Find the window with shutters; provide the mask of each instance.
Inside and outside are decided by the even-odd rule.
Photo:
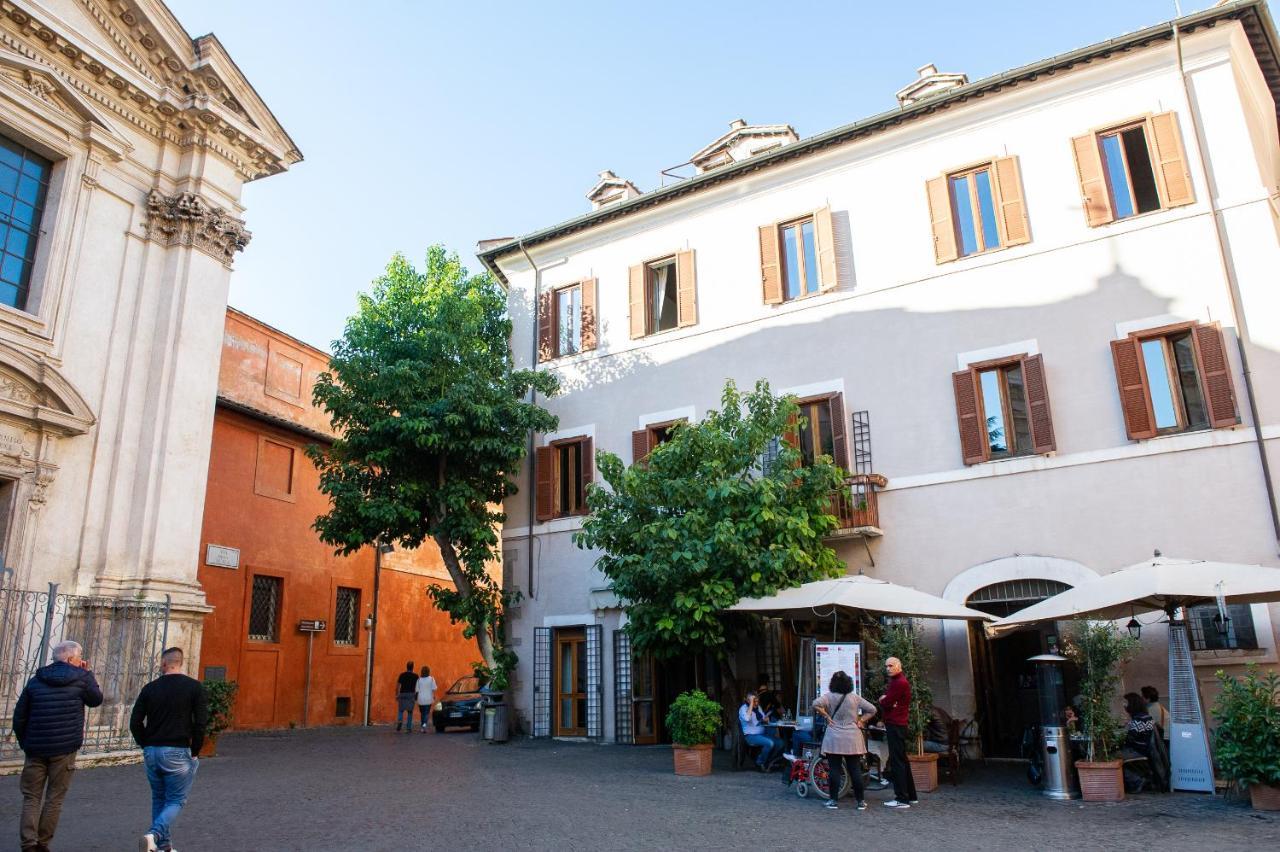
[[[799,410],[794,430],[783,438],[797,448],[801,457],[801,464],[811,466],[819,456],[829,456],[837,466],[844,470],[849,469],[842,394],[837,393],[818,397],[803,399],[797,402]],[[774,462],[767,452],[764,462],[766,468]]]
[[[279,628],[283,578],[264,575],[253,576],[249,617],[248,636],[250,640],[275,643],[279,641]]]
[[[543,292],[538,300],[538,361],[545,361],[596,349],[597,334],[596,302],[597,290],[597,279],[591,278]]]
[[[630,331],[633,339],[697,324],[696,278],[693,250],[685,250],[669,256],[649,261],[630,267]]]
[[[1140,123],[1098,134],[1098,140],[1115,218],[1121,219],[1159,209],[1160,205],[1144,124]]]
[[[579,353],[582,345],[581,302],[582,290],[581,284],[558,289],[554,292],[556,323],[556,348],[555,353],[557,357]]]
[[[764,304],[776,304],[834,290],[839,286],[839,273],[836,261],[833,216],[828,206],[799,217],[759,227],[759,241]]]
[[[936,261],[940,263],[1030,242],[1030,232],[1023,195],[1017,157],[1003,157],[942,175],[925,182],[932,223]]]
[[[657,447],[667,442],[673,437],[676,425],[688,422],[682,418],[649,425],[632,433],[633,463],[641,462]]]
[[[652,334],[673,329],[678,327],[678,299],[676,261],[673,257],[647,264],[645,269],[646,283],[646,334]]]
[[[985,417],[983,423],[987,441],[988,458],[998,458],[1034,454],[1034,443],[1031,437],[1029,412],[1026,400],[1025,385],[1021,361],[977,371]]]
[[[1097,226],[1147,213],[1193,203],[1194,193],[1176,116],[1172,111],[1127,121],[1076,137],[1072,141],[1087,224]]]
[[[1042,356],[1025,354],[971,365],[966,369],[952,374],[964,464],[973,464],[1014,457],[1054,452],[1056,448]]]
[[[966,256],[1002,247],[996,217],[996,203],[990,165],[948,176],[948,182],[960,256]]]
[[[803,219],[779,225],[779,239],[781,248],[784,295],[786,300],[793,300],[819,291],[820,275],[818,267],[815,225],[812,216]]]
[[[348,646],[354,646],[358,644],[358,631],[360,604],[360,590],[356,588],[338,587],[336,595],[333,637],[333,643]]]
[[[560,517],[586,514],[586,490],[593,478],[592,441],[590,437],[581,436],[556,441],[537,449],[535,457],[536,474],[535,497],[538,521],[542,521]]]

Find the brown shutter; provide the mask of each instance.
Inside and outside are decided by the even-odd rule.
[[[650,432],[648,428],[632,431],[632,442],[633,464],[639,464],[646,458],[650,451]]]
[[[1042,355],[1037,354],[1032,356],[1023,356],[1021,363],[1034,453],[1042,454],[1056,451],[1056,446]]]
[[[814,212],[815,235],[817,244],[817,256],[820,279],[820,292],[827,292],[837,289],[839,284],[835,250],[834,230],[831,210],[829,205]]]
[[[555,357],[554,340],[555,323],[554,302],[554,291],[549,291],[541,294],[538,300],[538,358],[540,362],[549,360]]]
[[[798,450],[800,446],[799,437],[799,414],[794,414],[789,417],[786,429],[782,436],[782,441],[794,449]]]
[[[1220,428],[1239,424],[1233,385],[1222,332],[1218,324],[1201,324],[1194,327],[1192,336],[1211,428]]]
[[[936,262],[941,263],[953,261],[959,256],[948,186],[948,179],[945,175],[929,179],[926,183]]]
[[[595,350],[597,343],[597,333],[598,325],[596,308],[598,287],[598,281],[595,277],[584,281],[580,283],[581,291],[580,301],[581,307],[581,347],[582,351]]]
[[[1088,226],[1094,227],[1109,223],[1115,219],[1106,181],[1099,145],[1095,134],[1091,133],[1073,138],[1072,143],[1082,195],[1083,206]]]
[[[1156,435],[1155,419],[1141,354],[1140,342],[1135,338],[1111,341],[1115,369],[1127,434],[1131,440],[1150,439]]]
[[[1157,182],[1166,208],[1190,204],[1194,202],[1193,186],[1180,136],[1176,113],[1164,112],[1147,118],[1147,132]]]
[[[580,476],[583,498],[583,503],[578,511],[583,514],[587,514],[586,498],[587,492],[594,480],[593,449],[593,440],[589,437],[584,437],[580,443]]]
[[[844,471],[850,472],[846,431],[844,423],[844,410],[842,393],[835,393],[829,399],[829,413],[832,431],[834,459],[834,463]]]
[[[776,224],[759,227],[759,237],[763,291],[763,300],[765,304],[780,304],[783,300],[782,280],[779,259],[779,236]]]
[[[1015,246],[1030,242],[1029,225],[1020,177],[1018,157],[1005,157],[994,160],[993,169],[995,179],[1000,220],[1004,235],[1004,246]]]
[[[643,337],[646,332],[645,265],[630,266],[629,273],[630,331],[630,337],[634,339]]]
[[[988,439],[980,408],[976,372],[971,368],[953,373],[953,384],[956,406],[957,420],[960,436],[963,461],[967,466],[987,461]]]
[[[677,252],[676,263],[677,291],[678,327],[684,327],[693,325],[697,323],[696,276],[695,265],[695,255],[693,250]]]
[[[536,447],[534,460],[536,469],[535,480],[535,494],[536,520],[540,522],[555,518],[554,491],[554,447]]]

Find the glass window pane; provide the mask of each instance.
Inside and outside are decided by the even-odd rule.
[[[1201,390],[1194,353],[1191,333],[1187,332],[1170,340],[1174,354],[1184,411],[1188,428],[1196,429],[1208,427],[1208,417]]]
[[[29,235],[20,229],[15,228],[13,229],[8,229],[8,236],[4,243],[4,247],[7,252],[22,257],[27,257],[29,248],[32,242]]]
[[[13,167],[15,170],[21,168],[23,160],[23,148],[17,144],[6,138],[0,136],[0,163]]]
[[[781,235],[783,258],[783,268],[785,279],[785,298],[790,299],[797,298],[801,293],[801,277],[797,226],[789,225],[781,228]]]
[[[565,513],[571,511],[571,499],[570,481],[573,477],[571,466],[570,445],[563,445],[558,448],[557,454],[558,458],[558,512]]]
[[[10,218],[12,222],[23,226],[28,230],[35,231],[35,208],[19,200],[14,202],[13,208],[10,214]]]
[[[25,262],[22,258],[5,253],[0,264],[0,277],[3,281],[19,285],[22,283],[22,274],[25,266]]]
[[[16,169],[6,164],[0,164],[0,192],[11,195],[16,193],[19,179],[19,174]]]
[[[981,219],[982,241],[984,249],[998,248],[1000,244],[990,174],[988,169],[974,173],[978,203]]]
[[[1034,447],[1030,429],[1029,409],[1026,398],[1023,374],[1020,366],[1013,366],[1003,371],[1007,393],[1009,412],[1013,435],[1012,452],[1019,455],[1033,453]]]
[[[587,692],[587,656],[585,652],[585,643],[578,645],[578,653],[576,654],[577,670],[577,678],[574,692],[583,693]],[[584,711],[580,718],[580,723],[585,723],[585,707]]]
[[[1,303],[17,308],[21,307],[18,300],[19,292],[19,288],[15,285],[0,281],[0,303]]]
[[[576,443],[569,446],[572,469],[571,484],[572,511],[578,511],[584,504],[583,486],[581,473],[582,467],[582,444]]]
[[[806,466],[812,465],[815,457],[813,434],[816,422],[816,413],[812,404],[800,406],[799,416],[803,419],[798,430],[799,448],[802,464]]]
[[[1151,399],[1158,429],[1176,428],[1179,424],[1174,405],[1173,389],[1170,383],[1168,365],[1166,361],[1164,339],[1159,338],[1143,341],[1141,345]]]
[[[986,429],[989,448],[992,455],[1005,455],[1009,452],[1008,439],[1000,382],[1000,370],[988,370],[980,373],[980,382],[986,421]]]
[[[817,423],[816,435],[818,439],[819,452],[834,459],[834,446],[829,402],[825,401],[813,405]]]
[[[819,267],[817,262],[814,224],[811,219],[800,224],[804,248],[805,280],[805,293],[811,293],[817,292],[819,288]]]
[[[1128,171],[1132,186],[1137,212],[1143,213],[1159,209],[1160,203],[1144,129],[1140,126],[1125,131],[1121,134],[1128,165]]]
[[[557,301],[558,355],[565,355],[577,353],[581,346],[580,301],[581,292],[578,286],[557,291]]]
[[[1122,154],[1120,137],[1115,133],[1101,137],[1101,143],[1103,162],[1110,188],[1115,218],[1120,219],[1133,216],[1134,210]]]
[[[24,175],[18,180],[17,195],[19,199],[29,204],[34,206],[38,204],[41,185],[36,179],[28,175]]]
[[[950,178],[950,182],[954,219],[959,240],[960,255],[969,255],[978,252],[978,241],[970,196],[969,180],[967,176]]]

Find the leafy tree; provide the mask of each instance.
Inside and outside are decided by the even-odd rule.
[[[520,468],[529,431],[551,431],[557,419],[526,399],[532,388],[549,397],[559,389],[552,374],[514,369],[509,348],[510,325],[504,292],[488,275],[470,276],[457,257],[436,244],[428,250],[425,272],[419,272],[398,253],[367,295],[363,295],[314,390],[314,401],[328,412],[339,438],[328,448],[311,447],[307,452],[320,470],[321,490],[331,498],[331,510],[314,522],[320,537],[345,555],[378,540],[413,549],[433,540],[453,582],[453,589],[435,585],[429,590],[435,604],[477,642],[483,662],[477,671],[503,686],[516,656],[504,646],[503,613],[509,600],[485,567],[497,558],[502,501],[517,490],[511,474]]]
[[[838,523],[830,513],[831,496],[844,476],[825,455],[810,466],[801,466],[799,450],[779,438],[797,423],[798,408],[791,398],[776,399],[764,381],[744,396],[731,381],[724,388],[721,411],[710,411],[700,423],[681,425],[643,461],[626,468],[615,454],[597,451],[596,465],[608,488],[593,487],[586,496],[590,511],[576,540],[578,547],[602,551],[597,564],[627,607],[629,633],[637,650],[663,658],[708,650],[722,655],[726,632],[722,612],[743,597],[758,597],[841,573],[843,566],[822,540]]]
[[[932,652],[926,642],[922,628],[912,619],[896,620],[883,628],[879,638],[878,655],[881,664],[890,657],[896,657],[902,665],[902,671],[911,687],[911,698],[908,715],[908,735],[915,744],[917,754],[923,754],[923,740],[932,716],[933,698],[928,676],[933,660]],[[888,683],[882,667],[876,667],[876,677],[867,679],[877,684],[873,694],[882,695]]]
[[[1119,630],[1113,622],[1082,620],[1075,621],[1069,632],[1064,650],[1065,656],[1077,665],[1081,672],[1080,684],[1082,720],[1085,732],[1089,735],[1088,761],[1110,761],[1117,754],[1123,738],[1123,725],[1112,712],[1121,680],[1121,670],[1141,648],[1138,640]]]

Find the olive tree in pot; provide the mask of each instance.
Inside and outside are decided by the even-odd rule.
[[[204,681],[203,686],[206,698],[208,711],[208,720],[205,727],[205,740],[199,756],[206,757],[216,756],[216,742],[220,733],[232,725],[235,698],[238,688],[237,681]]]
[[[937,754],[924,752],[923,742],[933,711],[933,695],[927,678],[932,662],[932,653],[924,640],[923,630],[911,619],[889,623],[882,629],[879,646],[879,655],[882,662],[895,656],[902,664],[902,671],[911,687],[911,698],[908,720],[909,740],[915,747],[915,753],[907,755],[917,792],[933,792],[938,786]]]
[[[666,717],[666,724],[672,736],[675,774],[680,775],[704,776],[711,773],[712,744],[721,724],[721,707],[719,703],[710,699],[701,690],[691,690],[680,695],[672,704]]]
[[[1218,722],[1214,737],[1216,760],[1219,771],[1240,786],[1248,788],[1254,810],[1280,811],[1280,676],[1273,672],[1262,674],[1252,662],[1241,679],[1221,672],[1217,673],[1222,689],[1213,709],[1213,715]]]
[[[1081,620],[1075,623],[1068,635],[1065,645],[1065,655],[1080,668],[1080,686],[1083,732],[1088,735],[1087,759],[1075,762],[1083,798],[1090,801],[1118,801],[1124,799],[1123,762],[1119,757],[1119,750],[1123,741],[1122,724],[1113,713],[1120,682],[1120,669],[1132,658],[1139,648],[1138,641],[1117,628],[1114,623]]]

